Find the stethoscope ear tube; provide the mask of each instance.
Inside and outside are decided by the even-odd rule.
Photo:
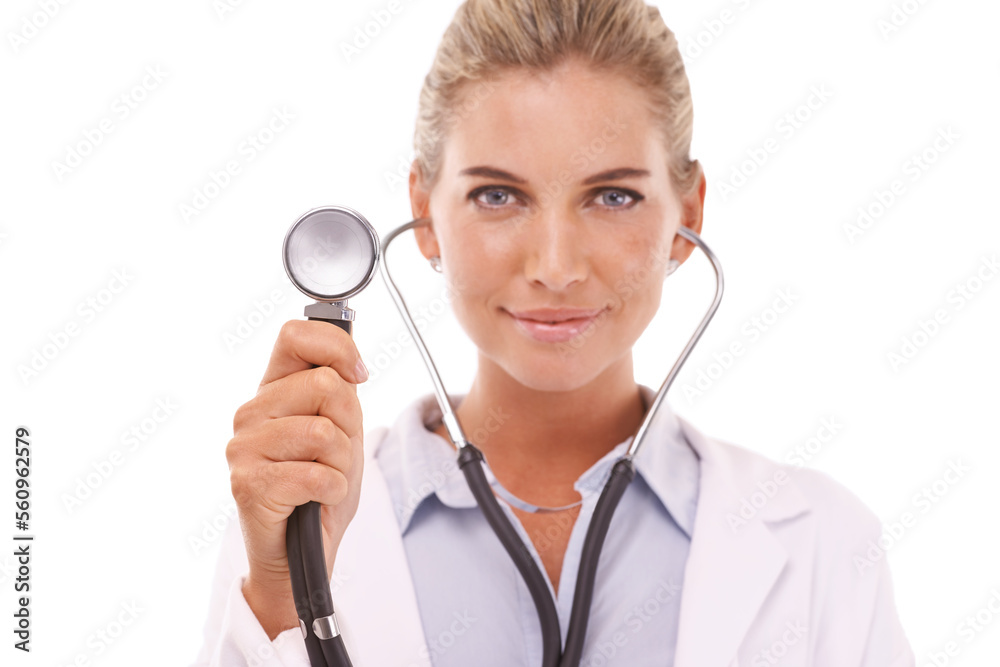
[[[315,614],[310,603],[311,595],[309,582],[314,576],[307,577],[306,571],[313,568],[306,564],[307,554],[313,554],[316,547],[315,543],[309,544],[303,536],[302,525],[320,521],[318,503],[311,502],[295,508],[287,520],[286,531],[286,542],[292,591],[302,633],[311,665],[321,667],[328,664],[320,639],[312,629]],[[322,549],[322,541],[318,544]]]
[[[612,517],[622,497],[635,475],[634,463],[630,457],[623,457],[616,462],[595,507],[588,529],[581,555],[565,649],[560,664],[575,667],[580,664],[588,623],[598,564]]]
[[[464,474],[469,487],[487,521],[512,559],[531,593],[541,625],[543,644],[542,667],[558,667],[560,663],[561,635],[557,612],[545,578],[528,549],[518,535],[515,528],[505,516],[488,482],[482,465],[484,458],[480,450],[467,441],[459,450],[458,464]]]

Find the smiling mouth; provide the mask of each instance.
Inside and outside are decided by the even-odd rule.
[[[569,341],[587,330],[591,325],[606,309],[584,309],[553,311],[530,311],[516,312],[506,311],[515,322],[519,330],[534,340],[548,343]]]
[[[520,311],[507,311],[514,317],[518,319],[553,324],[579,319],[590,319],[602,312],[605,308],[541,308],[537,309]]]

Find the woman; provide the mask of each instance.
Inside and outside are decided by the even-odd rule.
[[[700,233],[706,184],[700,165],[690,159],[692,101],[677,42],[656,11],[637,0],[469,0],[456,12],[422,90],[410,182],[412,214],[432,221],[416,232],[420,250],[451,286],[455,314],[479,350],[477,374],[468,394],[454,397],[459,421],[501,485],[526,504],[561,510],[538,512],[507,505],[526,544],[547,576],[565,637],[582,543],[603,478],[643,419],[654,392],[634,381],[632,348],[659,308],[663,280],[694,248],[676,233],[681,224]],[[313,499],[323,504],[324,545],[340,627],[355,665],[539,665],[542,643],[535,608],[519,575],[471,498],[431,394],[416,399],[391,427],[364,434],[356,386],[368,376],[351,337],[326,323],[295,320],[283,326],[257,395],[238,410],[227,452],[243,535],[231,530],[220,562],[201,664],[308,665],[291,595],[284,540],[285,521],[294,507]],[[667,665],[707,667],[742,665],[903,666],[915,662],[895,610],[885,559],[858,566],[881,524],[852,494],[820,472],[789,469],[744,449],[711,439],[665,409],[636,460],[637,473],[615,515],[601,557],[582,665]]]

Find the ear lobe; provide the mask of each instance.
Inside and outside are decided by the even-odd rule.
[[[433,223],[417,226],[413,229],[417,243],[422,255],[428,260],[432,257],[441,255],[439,245],[433,227]]]

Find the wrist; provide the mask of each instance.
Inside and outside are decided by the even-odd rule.
[[[287,579],[283,585],[268,585],[262,584],[248,576],[245,580],[242,588],[242,592],[247,603],[260,623],[268,637],[272,641],[282,632],[286,630],[299,627],[299,621],[294,603],[294,598]]]

